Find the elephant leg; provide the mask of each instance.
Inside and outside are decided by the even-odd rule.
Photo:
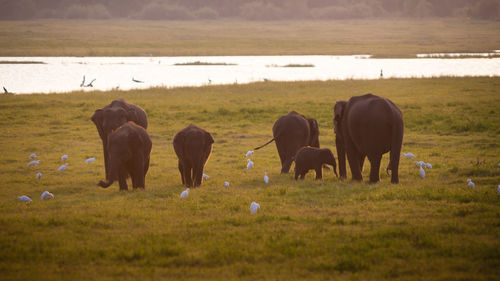
[[[370,165],[371,163],[370,174],[370,181],[371,183],[375,183],[379,181],[380,180],[379,175],[381,161],[382,155],[377,155],[369,157]]]
[[[183,174],[185,186],[190,187],[193,185],[192,180],[192,166],[185,162],[183,164]]]
[[[119,166],[119,171],[118,175],[119,181],[119,189],[122,190],[128,190],[128,187],[126,179],[128,173],[124,166],[120,167]]]
[[[131,172],[132,184],[134,189],[139,188],[145,188],[145,180],[144,165],[144,161],[135,161]]]
[[[316,176],[316,180],[322,179],[322,165],[319,165],[319,166],[315,168]]]
[[[366,159],[366,155],[361,155],[360,158],[359,163],[360,167],[360,171],[363,172],[365,157]]]
[[[362,175],[359,161],[361,158],[360,153],[352,147],[348,150],[347,156],[348,160],[351,170],[353,180],[362,181]]]
[[[183,165],[181,160],[179,160],[178,163],[178,167],[181,177],[182,185],[185,185],[184,172],[184,170]]]
[[[197,163],[193,168],[193,186],[196,187],[200,186],[201,184],[203,172],[203,164],[201,163]]]
[[[298,179],[299,173],[297,169],[295,169],[295,173],[294,178],[296,181]]]
[[[292,161],[293,163],[293,158],[289,157],[291,158],[286,159],[284,163],[283,164],[281,172],[282,174],[285,173],[289,173],[289,171],[291,167]]]
[[[303,180],[304,180],[305,176],[307,173],[307,171],[305,171],[300,174],[300,179]]]
[[[109,180],[110,178],[111,169],[109,167],[110,164],[108,151],[107,146],[107,142],[105,141],[103,141],[103,145],[104,161],[105,170],[106,180]]]

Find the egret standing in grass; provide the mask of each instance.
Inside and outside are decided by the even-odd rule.
[[[468,186],[472,188],[476,187],[475,186],[475,184],[474,181],[473,183],[471,179],[467,179]]]
[[[186,198],[188,196],[190,188],[188,188],[182,192],[180,196],[180,198]]]
[[[251,169],[254,165],[254,163],[249,159],[247,159],[247,169]]]
[[[210,177],[206,174],[204,172],[202,176],[204,180],[210,179],[208,178]]]
[[[420,166],[420,176],[422,179],[425,178],[425,172],[422,166]]]
[[[267,171],[265,171],[264,180],[264,181],[267,185],[269,181],[269,177],[267,175]]]
[[[32,202],[32,199],[29,197],[25,195],[21,195],[23,196],[18,196],[18,199],[24,202],[28,203]]]
[[[415,158],[416,157],[413,153],[409,152],[407,153],[403,153],[401,154],[407,158]]]
[[[34,160],[28,163],[29,168],[30,167],[38,165],[40,162],[40,160]]]
[[[44,191],[41,196],[41,200],[46,200],[55,198],[54,197],[54,195],[48,191]]]
[[[258,203],[254,202],[252,202],[250,206],[250,210],[252,214],[255,214],[260,207],[260,205]]]
[[[33,152],[30,156],[30,159],[36,159],[37,157],[38,156],[34,153]]]
[[[68,159],[68,155],[63,155],[62,157],[61,155],[61,160],[64,161]]]
[[[42,173],[40,172],[38,172],[36,176],[36,179],[40,179],[42,177]]]
[[[251,150],[246,153],[246,157],[249,157],[255,153],[253,152],[255,151]]]
[[[61,165],[58,169],[58,171],[65,171],[67,169],[68,165],[68,163]]]
[[[92,157],[85,160],[86,163],[91,163],[95,161],[95,157]]]
[[[227,180],[225,183],[224,181],[224,185],[227,189],[228,188],[230,184],[229,183]]]

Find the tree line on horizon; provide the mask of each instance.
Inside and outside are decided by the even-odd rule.
[[[0,0],[0,20],[22,20],[52,18],[57,19],[129,19],[152,20],[200,20],[233,19],[257,21],[278,20],[307,20],[311,19],[322,20],[381,18],[387,17],[396,18],[462,17],[489,20],[500,20],[500,0]]]

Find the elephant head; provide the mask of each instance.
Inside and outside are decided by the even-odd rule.
[[[309,146],[314,147],[318,147],[318,149],[320,145],[319,142],[319,126],[317,120],[316,120],[312,118],[306,118],[309,124],[310,135],[309,138]]]
[[[336,146],[339,164],[339,173],[341,178],[347,178],[346,167],[346,152],[344,142],[344,138],[342,128],[342,122],[343,116],[347,102],[345,101],[338,101],[334,107],[334,130],[336,137]]]
[[[330,165],[333,167],[333,170],[336,176],[338,177],[338,175],[336,169],[336,161],[334,156],[331,150],[329,149],[322,149],[321,148],[319,157],[322,163]]]

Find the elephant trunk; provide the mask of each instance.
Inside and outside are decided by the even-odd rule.
[[[336,146],[339,166],[339,170],[340,178],[345,178],[347,177],[346,166],[346,153],[344,145],[342,140],[340,136],[337,136],[336,139]]]
[[[107,181],[100,180],[98,184],[98,186],[103,187],[101,188],[106,188],[112,185],[114,181],[112,180],[105,180]]]

